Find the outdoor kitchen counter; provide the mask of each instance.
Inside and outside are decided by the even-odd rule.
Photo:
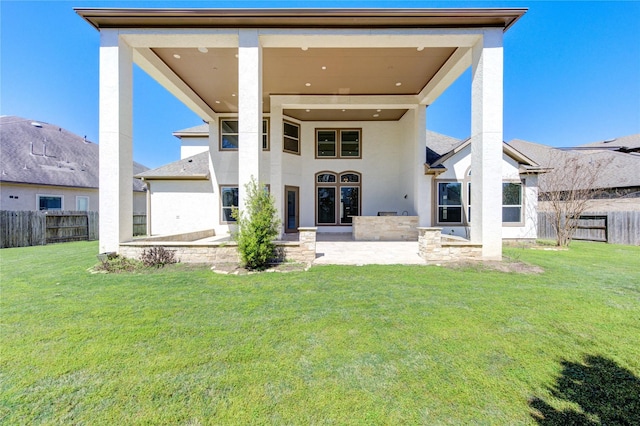
[[[382,215],[380,216],[352,216],[352,231],[354,240],[369,241],[381,240],[382,241],[418,241],[418,216],[406,216]]]

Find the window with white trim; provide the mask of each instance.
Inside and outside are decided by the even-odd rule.
[[[221,186],[220,189],[221,217],[221,223],[233,223],[237,221],[233,216],[234,209],[238,207],[238,186]]]
[[[37,195],[37,204],[39,210],[62,210],[63,202],[63,196],[47,195]]]
[[[502,223],[517,223],[522,222],[522,183],[507,182],[503,182],[502,187]]]
[[[89,197],[87,196],[76,196],[76,210],[79,211],[88,211],[89,209]]]

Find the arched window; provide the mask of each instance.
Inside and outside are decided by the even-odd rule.
[[[352,221],[352,216],[358,216],[360,213],[361,174],[353,171],[348,171],[340,173],[329,171],[324,171],[316,174],[316,224],[321,226],[334,225],[351,225]]]

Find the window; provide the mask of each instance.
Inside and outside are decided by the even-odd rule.
[[[357,129],[316,129],[316,158],[361,158],[360,141],[361,130]]]
[[[233,211],[238,205],[238,186],[223,186],[220,188],[221,200],[221,222],[224,223],[232,222],[236,222],[236,220],[232,215]]]
[[[296,124],[290,122],[284,121],[283,124],[283,151],[286,152],[300,155],[300,141],[299,137],[300,131],[300,127]]]
[[[332,172],[321,172],[316,175],[316,225],[352,225],[352,216],[358,216],[360,211],[360,193],[361,183],[360,174],[355,172],[346,172],[339,174]]]
[[[465,182],[466,195],[460,193],[462,186],[462,182],[438,182],[438,223],[470,223],[471,219],[471,182]],[[513,224],[522,223],[522,184],[518,182],[502,182],[502,222],[508,224]],[[467,214],[466,218],[462,217],[463,210]]]
[[[522,221],[522,183],[517,183],[503,182],[502,199],[502,219],[503,223],[518,223]]]
[[[79,211],[88,211],[89,209],[89,197],[85,196],[76,196],[76,210]]]
[[[438,222],[443,223],[462,223],[462,184],[459,182],[440,182],[438,185]]]
[[[38,195],[37,196],[38,210],[62,210],[62,196]]]
[[[220,119],[220,150],[238,150],[239,134],[238,119]],[[268,127],[268,120],[263,118],[262,133],[262,150],[269,150]]]

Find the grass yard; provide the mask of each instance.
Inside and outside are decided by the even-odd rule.
[[[574,243],[569,251],[547,251],[506,247],[505,255],[543,267],[543,274],[504,273],[473,267],[458,269],[413,266],[315,267],[307,272],[272,273],[238,276],[213,274],[210,270],[179,265],[137,274],[90,274],[86,269],[96,264],[97,242],[0,250],[1,271],[0,414],[1,424],[159,424],[182,425],[227,424],[496,424],[591,425],[640,424],[640,247]]]

